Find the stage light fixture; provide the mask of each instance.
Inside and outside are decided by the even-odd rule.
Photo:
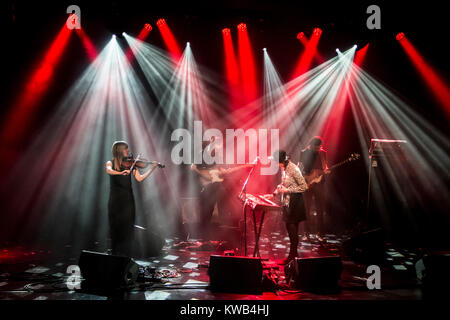
[[[145,27],[146,30],[151,31],[152,30],[152,26],[148,23],[146,23],[144,27]]]
[[[263,48],[263,51],[267,51],[267,49],[265,48]]]
[[[239,31],[246,31],[247,27],[245,23],[241,23],[237,26]]]
[[[405,35],[402,31],[400,34],[399,32],[396,36],[396,40],[401,41],[403,38],[404,40]]]
[[[340,50],[337,48],[336,47],[336,52],[339,53],[340,53]]]
[[[190,46],[190,42],[188,42],[185,44],[189,47]]]
[[[297,35],[297,39],[299,40],[303,38],[304,36],[304,32],[299,32]]]
[[[165,19],[158,19],[156,23],[158,27],[161,27],[166,24],[166,23]]]
[[[357,47],[356,43],[353,47],[355,50]]]
[[[229,28],[226,28],[222,29],[222,32],[224,36],[228,36],[232,33],[231,32]]]
[[[322,30],[319,28],[314,28],[313,33],[315,36],[320,36],[322,34]]]
[[[306,72],[311,64],[313,59],[316,57],[318,44],[320,40],[321,36],[320,37],[321,31],[319,33],[315,28],[309,40],[303,33],[303,38],[298,38],[298,39],[305,49],[302,53],[292,74],[290,77],[293,79]]]

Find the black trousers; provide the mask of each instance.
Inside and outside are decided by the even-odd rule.
[[[200,194],[200,212],[201,218],[200,224],[205,227],[209,226],[214,210],[215,205],[219,201],[220,197],[221,189],[221,183],[213,183],[204,187]]]

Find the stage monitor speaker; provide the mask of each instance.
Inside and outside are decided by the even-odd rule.
[[[139,271],[139,267],[134,260],[128,257],[110,255],[101,253],[83,250],[80,255],[79,262],[80,271],[83,278],[82,288],[85,288],[95,290],[103,290],[114,289],[131,285],[135,283],[137,279]]]
[[[210,284],[211,291],[218,292],[248,293],[253,294],[262,294],[262,281],[263,277],[262,272],[262,264],[260,258],[228,256],[211,255],[209,268]]]
[[[288,282],[296,289],[312,292],[323,293],[339,292],[339,287],[338,282],[342,272],[342,262],[340,256],[326,256],[323,257],[297,258],[288,264],[285,268],[286,277]]]
[[[450,253],[446,252],[435,252],[424,255],[423,258],[416,263],[416,269],[417,277],[422,281],[422,291],[425,297],[431,297],[435,298],[444,297],[449,297],[448,289],[450,286],[450,276],[449,272],[450,268]]]
[[[348,240],[343,243],[343,251],[345,256],[350,258],[356,261],[367,264],[375,264],[384,262],[385,252],[385,236],[383,231],[380,227],[369,231],[363,232],[355,236]]]

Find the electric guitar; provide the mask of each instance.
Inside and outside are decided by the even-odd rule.
[[[245,164],[243,165],[226,169],[216,169],[218,168],[210,169],[199,169],[195,167],[191,166],[191,169],[199,174],[200,180],[201,185],[204,187],[210,184],[218,182],[222,182],[224,181],[223,176],[227,175],[242,169],[252,167],[256,164]]]
[[[310,186],[321,182],[325,174],[323,170],[319,169],[313,169],[310,174],[306,175],[305,173],[304,177],[309,187]],[[360,155],[360,154],[356,153],[352,153],[348,158],[328,168],[330,171],[349,162],[355,161],[355,160],[359,159]]]

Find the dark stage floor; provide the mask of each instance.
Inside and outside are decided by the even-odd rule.
[[[156,267],[156,279],[141,282],[128,292],[110,295],[90,294],[76,290],[69,290],[66,285],[67,276],[66,271],[68,266],[77,264],[79,255],[66,248],[67,252],[58,253],[39,249],[29,250],[22,247],[2,247],[0,258],[0,299],[29,300],[103,300],[107,299],[154,300],[178,299],[189,300],[241,300],[245,299],[264,300],[291,300],[314,299],[351,300],[385,300],[422,299],[422,293],[416,279],[415,263],[418,259],[417,253],[387,245],[384,262],[380,267],[382,271],[381,282],[381,290],[368,290],[366,284],[367,275],[365,266],[343,259],[343,271],[340,282],[340,292],[335,294],[315,294],[306,292],[290,291],[265,292],[261,295],[234,294],[228,293],[212,293],[208,287],[209,283],[208,268],[210,254],[223,254],[223,248],[218,241],[202,241],[191,239],[187,242],[183,242],[176,238],[166,239],[166,243],[160,256],[137,261],[142,266]],[[276,263],[287,256],[288,238],[283,234],[272,232],[262,235],[260,244],[262,258],[271,257],[263,262],[267,269],[277,276],[280,284],[285,283],[284,268]],[[325,236],[325,241],[322,247],[312,235],[308,241],[302,241],[298,251],[303,257],[339,254],[344,238],[329,234]]]

